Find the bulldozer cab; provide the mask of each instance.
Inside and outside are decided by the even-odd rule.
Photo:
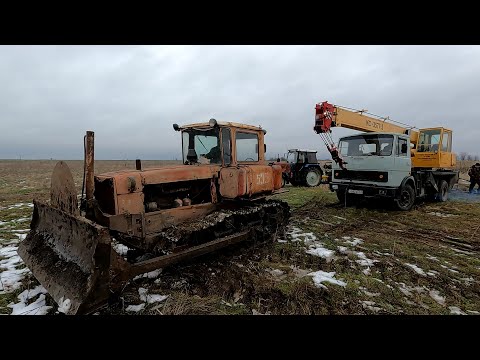
[[[201,164],[218,164],[224,166],[235,166],[245,164],[256,164],[265,162],[265,156],[266,146],[264,142],[264,136],[266,131],[258,127],[228,122],[224,123],[211,119],[210,123],[201,123],[183,126],[174,125],[174,129],[182,132],[182,143],[183,163],[186,165]]]

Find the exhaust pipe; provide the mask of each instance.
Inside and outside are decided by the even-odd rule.
[[[86,139],[84,159],[85,163],[85,180],[86,202],[86,218],[92,218],[93,212],[93,208],[94,184],[94,131],[86,131]]]

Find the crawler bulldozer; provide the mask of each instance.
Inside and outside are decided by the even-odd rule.
[[[139,159],[135,169],[94,175],[94,132],[88,131],[84,138],[84,175],[80,205],[72,175],[67,165],[61,161],[57,163],[52,174],[50,200],[46,202],[35,200],[30,232],[19,245],[18,253],[32,273],[67,314],[86,314],[94,312],[120,293],[127,283],[136,276],[223,248],[242,241],[269,241],[281,235],[290,215],[290,210],[287,203],[268,197],[282,191],[282,168],[277,165],[268,165],[265,159],[264,128],[229,122],[220,122],[213,119],[206,123],[199,123],[183,126],[173,125],[174,130],[181,133],[183,153],[182,165],[143,169]]]

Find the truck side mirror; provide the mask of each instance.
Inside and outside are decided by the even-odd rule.
[[[266,144],[264,144],[264,151],[266,154]]]

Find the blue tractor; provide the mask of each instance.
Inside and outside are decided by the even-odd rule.
[[[322,168],[317,159],[316,155],[317,151],[313,150],[297,149],[289,149],[287,155],[287,163],[285,167],[283,167],[283,177],[284,183],[289,183],[295,186],[303,186],[314,187],[319,185],[319,184],[328,182],[328,176],[324,174]]]

